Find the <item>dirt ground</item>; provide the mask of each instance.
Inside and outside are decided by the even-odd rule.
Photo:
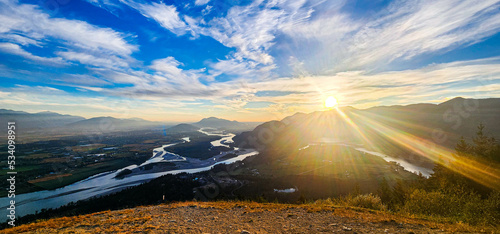
[[[0,231],[6,233],[100,233],[104,232],[115,233],[331,233],[336,232],[359,233],[425,233],[448,232],[476,232],[481,231],[492,232],[496,230],[483,230],[463,224],[439,223],[418,219],[399,217],[383,212],[353,208],[311,205],[297,205],[268,203],[266,204],[246,202],[184,202],[114,211],[108,211],[85,215],[47,220]]]

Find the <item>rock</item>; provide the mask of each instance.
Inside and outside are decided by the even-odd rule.
[[[241,234],[250,234],[250,232],[245,230],[243,230],[242,229]]]
[[[335,223],[331,223],[331,224],[328,225],[330,226],[337,226],[339,224]]]
[[[352,231],[352,228],[351,228],[344,226],[343,225],[343,230],[346,231]]]

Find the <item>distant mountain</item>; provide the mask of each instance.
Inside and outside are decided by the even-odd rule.
[[[367,148],[372,146],[372,150],[380,150],[392,156],[408,157],[410,153],[401,137],[417,142],[425,141],[452,149],[462,135],[469,140],[477,130],[477,126],[481,123],[485,125],[485,133],[500,140],[500,126],[497,122],[500,118],[500,98],[480,99],[473,99],[455,98],[440,104],[415,104],[403,106],[382,106],[361,110],[351,107],[340,108],[340,110],[320,111],[307,114],[300,113],[287,117],[280,121],[271,121],[258,126],[253,131],[241,133],[232,139],[241,147],[256,148],[262,150],[270,147],[274,149],[296,149],[315,142],[337,142],[355,144],[360,144]]]
[[[200,129],[201,128],[190,124],[179,124],[174,126],[166,129],[167,132],[175,133],[192,132],[196,131]]]
[[[87,119],[72,123],[66,126],[73,129],[83,130],[95,132],[110,132],[122,130],[129,130],[152,125],[155,125],[156,123],[137,118],[129,119],[120,119],[112,117],[96,117],[94,118]]]
[[[80,121],[85,120],[85,118],[78,116],[64,115],[49,111],[37,113],[30,113],[21,111],[17,111],[2,109],[0,109],[0,121],[6,123],[4,122],[12,121],[16,122],[16,127],[20,130],[35,130],[61,127],[73,123]]]
[[[257,125],[253,123],[244,123],[236,121],[232,121],[224,119],[213,117],[208,117],[210,118],[205,118],[196,123],[191,124],[200,127],[205,127],[214,128],[233,131],[247,131],[252,129]]]
[[[126,130],[130,130],[157,125],[157,123],[137,118],[125,119],[121,119],[110,117],[99,117],[87,119],[79,116],[65,115],[53,112],[47,111],[36,113],[30,113],[22,111],[17,111],[2,109],[0,109],[0,121],[5,122],[16,122],[16,130],[27,133],[27,132],[47,134],[54,134],[63,133],[67,134],[72,133],[79,133],[76,131],[97,132],[108,132]]]

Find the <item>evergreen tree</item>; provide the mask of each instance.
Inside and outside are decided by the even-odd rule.
[[[392,199],[392,195],[391,197],[392,192],[385,177],[383,177],[381,182],[379,183],[379,187],[377,191],[377,192],[383,203],[388,204],[389,204]]]
[[[404,204],[406,200],[406,189],[402,181],[403,180],[398,180],[392,191],[392,202],[394,205],[394,207],[396,207]]]
[[[489,137],[484,134],[484,130],[485,126],[482,124],[480,124],[476,133],[476,135],[472,140],[474,144],[472,148],[473,154],[477,157],[490,159],[494,159],[494,154],[497,149],[497,145],[496,141],[493,137]]]
[[[491,190],[482,185],[477,182],[470,179],[465,174],[467,170],[463,170],[463,165],[452,161],[447,165],[441,159],[434,168],[434,172],[432,176],[428,181],[427,188],[433,190],[438,190],[442,192],[449,192],[453,190],[453,188],[463,188],[471,192],[475,192],[480,194],[483,196],[487,195]],[[462,158],[467,158],[486,163],[495,161],[500,162],[500,146],[493,137],[489,137],[485,135],[485,126],[481,123],[477,128],[476,134],[472,139],[472,144],[466,142],[465,138],[461,137],[455,148],[455,152],[453,155],[459,163]]]
[[[472,147],[472,146],[468,144],[463,136],[462,136],[459,141],[455,147],[456,154],[460,156],[466,156],[466,155],[471,153]]]
[[[361,192],[360,186],[358,182],[356,182],[353,189],[351,193],[351,195],[355,196],[363,194]]]

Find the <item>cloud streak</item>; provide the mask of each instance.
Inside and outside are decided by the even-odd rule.
[[[440,100],[457,95],[500,96],[496,89],[500,80],[500,57],[431,64],[427,62],[422,65],[413,62],[427,56],[435,58],[447,52],[477,44],[500,32],[500,0],[470,1],[449,0],[435,1],[428,0],[414,1],[397,0],[370,14],[347,10],[348,1],[285,0],[275,1],[252,1],[247,4],[220,7],[214,2],[203,0],[191,1],[191,7],[169,4],[159,1],[150,2],[127,0],[87,0],[92,4],[110,11],[135,14],[151,26],[143,30],[162,29],[152,33],[159,38],[189,45],[198,45],[200,55],[187,54],[191,48],[185,48],[183,44],[161,42],[149,44],[139,35],[102,26],[97,26],[81,20],[54,17],[44,12],[40,7],[9,0],[0,0],[0,49],[2,53],[19,56],[36,64],[57,66],[81,71],[73,74],[60,75],[45,83],[71,87],[106,99],[123,98],[133,100],[134,106],[144,105],[153,114],[153,109],[163,107],[162,100],[178,111],[197,112],[189,105],[172,105],[176,103],[201,102],[212,109],[244,113],[274,111],[316,111],[327,96],[334,95],[345,105],[364,107],[376,104],[393,104]],[[225,49],[223,54],[212,55],[201,43],[207,41]],[[18,99],[7,99],[12,103],[39,103],[39,98],[30,99],[29,95]],[[247,104],[257,102],[270,104],[260,108],[246,108]],[[70,103],[51,98],[54,106]],[[19,88],[5,91],[19,94],[24,91]],[[12,78],[7,69],[2,69],[3,76]],[[397,64],[410,64],[405,68],[400,68]],[[261,95],[263,91],[279,95]],[[31,71],[23,71],[25,76],[29,76]],[[409,100],[412,95],[419,100]]]
[[[29,59],[46,62],[62,63],[63,58],[80,62],[84,64],[91,63],[95,63],[88,59],[82,58],[84,53],[88,56],[101,57],[115,57],[124,60],[132,60],[131,55],[133,52],[139,50],[137,46],[129,43],[126,39],[128,35],[121,33],[109,28],[101,28],[79,20],[70,20],[62,18],[54,18],[45,13],[38,7],[34,5],[24,4],[19,4],[11,0],[2,0],[0,3],[0,20],[2,23],[0,27],[0,38],[6,38],[12,42],[2,44],[2,49],[8,53],[22,56]],[[31,45],[35,45],[43,48],[49,42],[61,43],[65,49],[58,49],[55,54],[64,55],[57,58],[47,58],[32,54],[21,47]]]

